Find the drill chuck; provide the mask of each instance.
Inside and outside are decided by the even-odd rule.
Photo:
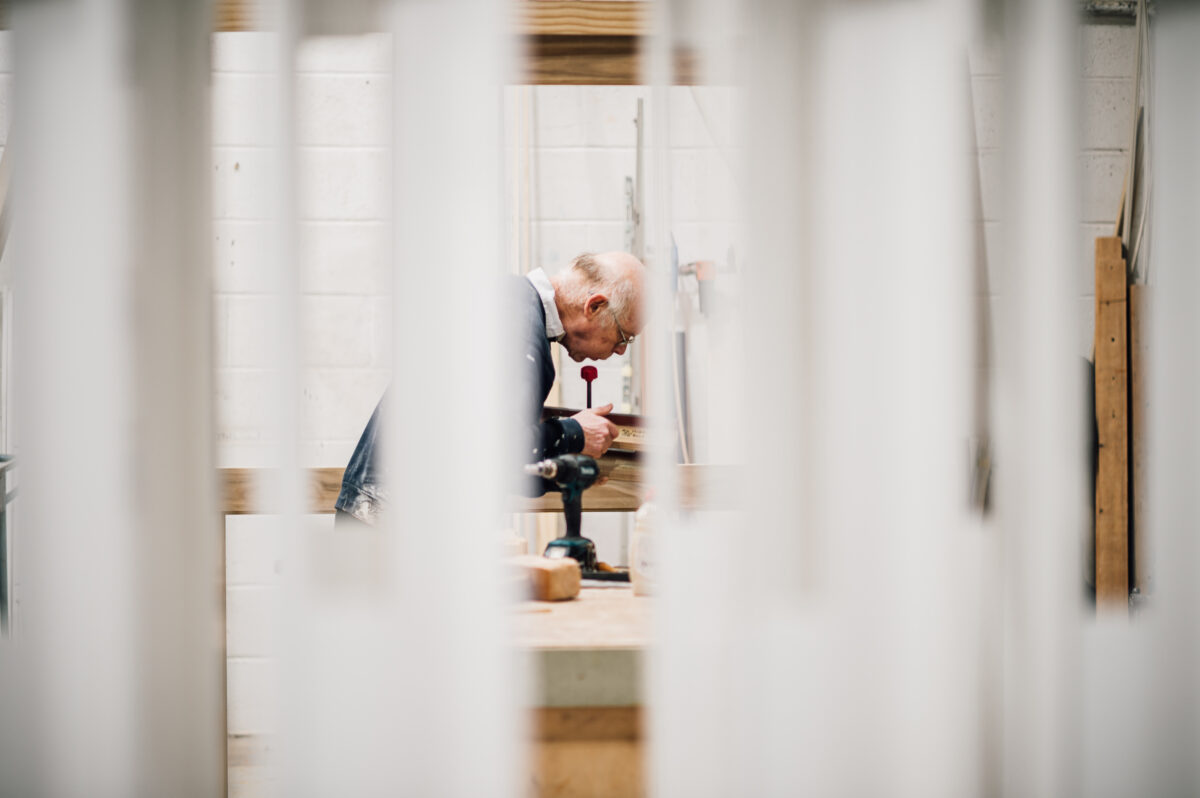
[[[567,454],[533,463],[525,466],[525,472],[530,475],[544,478],[552,481],[558,489],[565,493],[579,492],[595,483],[599,475],[598,465],[594,459],[588,456],[579,454]]]
[[[524,466],[524,470],[527,475],[539,477],[547,479],[553,479],[557,476],[558,468],[556,461],[552,459],[548,459],[542,461]]]

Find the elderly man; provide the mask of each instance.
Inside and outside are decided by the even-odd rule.
[[[540,268],[511,282],[512,338],[522,392],[520,414],[526,433],[521,441],[526,463],[567,453],[581,453],[597,457],[605,454],[617,434],[617,427],[606,418],[613,405],[584,410],[568,418],[540,420],[541,409],[556,377],[549,344],[553,341],[564,347],[573,360],[603,360],[614,354],[623,354],[641,327],[641,303],[644,267],[637,258],[622,252],[579,255],[564,273],[549,279]],[[386,479],[377,464],[376,448],[381,438],[380,423],[386,393],[369,421],[345,471],[336,507],[339,523],[352,519],[373,525],[387,501]],[[540,481],[530,489],[535,493],[545,492],[547,486]]]

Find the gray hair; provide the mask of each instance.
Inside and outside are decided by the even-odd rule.
[[[595,253],[584,253],[577,256],[571,263],[570,272],[574,277],[568,290],[573,301],[583,304],[590,294],[601,292],[608,296],[609,306],[619,321],[628,321],[627,313],[636,301],[635,288],[632,281],[625,279],[623,270],[604,260]]]

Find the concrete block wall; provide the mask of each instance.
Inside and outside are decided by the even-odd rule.
[[[390,375],[390,195],[390,41],[384,35],[307,40],[298,54],[296,183],[299,226],[296,248],[302,337],[301,462],[310,467],[344,465]],[[213,98],[214,306],[217,346],[218,462],[230,468],[268,465],[271,449],[265,388],[272,356],[266,343],[272,280],[269,270],[270,155],[275,59],[269,36],[257,33],[223,33],[213,36]],[[226,520],[228,730],[234,736],[276,732],[276,614],[281,544],[272,518],[239,515]],[[329,527],[332,516],[310,516],[306,523]],[[231,778],[231,795],[248,785]]]
[[[389,265],[390,115],[390,41],[383,35],[307,40],[298,56],[296,185],[299,226],[296,250],[301,295],[302,405],[301,458],[307,466],[344,465],[364,424],[389,379],[390,343]],[[275,64],[269,38],[260,33],[222,33],[214,36],[213,81],[214,306],[217,334],[217,372],[218,456],[221,466],[263,466],[270,452],[265,386],[271,357],[267,343],[271,282],[268,266],[271,205],[270,153]]]
[[[1135,90],[1136,29],[1132,24],[1088,24],[1080,29],[1080,43],[1082,86],[1081,139],[1082,206],[1079,276],[1082,321],[1081,354],[1091,354],[1095,312],[1094,243],[1097,236],[1112,235],[1122,197],[1133,117],[1132,106]]]
[[[1103,21],[1093,20],[1079,27],[1079,138],[1080,220],[1077,231],[1079,239],[1076,262],[1070,265],[1076,286],[1079,324],[1077,346],[1080,356],[1090,356],[1094,320],[1094,238],[1112,234],[1121,197],[1131,127],[1134,90],[1135,29],[1128,20]],[[970,64],[982,206],[982,227],[987,261],[987,293],[994,298],[998,287],[997,270],[1000,264],[1003,158],[1004,98],[1003,59],[999,48],[979,44],[971,50]]]

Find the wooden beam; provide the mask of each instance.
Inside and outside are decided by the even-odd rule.
[[[214,32],[237,32],[254,30],[255,4],[254,0],[216,0],[214,7]]]
[[[630,512],[636,510],[643,501],[642,470],[639,460],[629,453],[614,452],[597,460],[606,483],[587,489],[583,495],[583,510],[589,512]],[[682,505],[692,509],[730,510],[740,506],[736,469],[728,466],[691,465],[679,467]],[[269,469],[227,468],[218,470],[221,490],[221,510],[224,515],[259,514],[279,512],[279,508],[268,507],[262,497],[273,472]],[[332,513],[341,487],[342,467],[308,469],[305,474],[309,502],[307,513]],[[552,513],[562,512],[561,496],[555,492],[534,498],[518,498],[513,509],[517,512]]]
[[[639,739],[643,737],[643,718],[640,706],[599,706],[595,707],[540,707],[533,710],[532,730],[534,739],[546,741]]]
[[[550,35],[611,36],[637,37],[646,33],[650,15],[647,3],[636,0],[527,0],[516,5],[516,31],[523,35],[534,36]]]
[[[540,35],[527,37],[524,42],[523,71],[520,77],[522,83],[540,85],[636,85],[642,83],[641,38],[621,36],[550,36]],[[675,52],[672,82],[676,85],[693,85],[697,83],[697,59],[690,50],[679,50]]]
[[[268,481],[273,478],[274,472],[270,469],[227,468],[219,470],[219,482],[222,493],[221,507],[224,515],[279,513],[281,508],[268,506],[263,498]],[[307,469],[305,475],[309,504],[307,511],[311,513],[332,513],[340,490],[343,467]]]
[[[635,37],[621,36],[532,36],[525,40],[523,83],[543,85],[632,85],[639,82],[641,66],[638,41]]]
[[[1096,302],[1095,325],[1095,384],[1096,414],[1099,437],[1099,461],[1096,490],[1095,530],[1096,595],[1098,609],[1124,614],[1128,611],[1129,577],[1128,517],[1129,513],[1127,319],[1127,277],[1121,239],[1116,237],[1098,237],[1095,250]]]
[[[650,17],[649,4],[640,0],[524,0],[515,4],[511,31],[521,39],[522,69],[517,81],[525,84],[546,85],[636,85],[642,82],[641,45],[649,31]],[[216,0],[214,8],[214,30],[220,32],[250,31],[260,29],[262,0]],[[680,49],[674,55],[673,84],[692,85],[697,82],[697,60],[693,51]]]

